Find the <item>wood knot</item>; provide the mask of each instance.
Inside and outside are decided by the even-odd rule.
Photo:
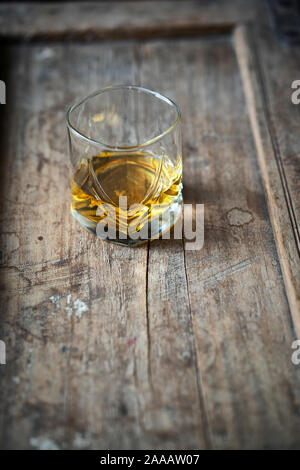
[[[226,213],[226,216],[230,226],[235,226],[240,227],[244,225],[246,225],[250,223],[254,220],[254,218],[251,212],[247,210],[244,210],[240,208],[236,207],[235,207],[231,209]]]

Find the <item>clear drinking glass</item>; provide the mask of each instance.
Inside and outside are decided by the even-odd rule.
[[[72,198],[71,211],[74,217],[87,229],[101,238],[124,245],[133,246],[158,237],[171,228],[179,217],[182,209],[182,155],[180,111],[177,105],[169,99],[158,93],[141,87],[121,85],[102,89],[71,106],[67,113],[67,121],[71,167],[71,180]]]

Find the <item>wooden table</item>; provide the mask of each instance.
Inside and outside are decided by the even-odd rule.
[[[292,342],[300,336],[300,273],[299,262],[300,188],[299,107],[291,103],[291,82],[300,78],[300,50],[279,39],[270,19],[268,6],[262,1],[231,0],[195,2],[116,2],[84,4],[0,4],[1,76],[7,87],[6,105],[1,107],[2,142],[1,223],[2,256],[1,279],[1,338],[6,344],[6,365],[0,365],[0,439],[2,448],[59,448],[96,449],[300,448],[300,365],[292,364]],[[180,104],[183,116],[184,202],[205,204],[205,240],[203,250],[189,251],[181,240],[162,240],[132,250],[102,242],[81,228],[70,215],[65,110],[73,100],[104,86],[122,83],[140,84],[165,94]]]

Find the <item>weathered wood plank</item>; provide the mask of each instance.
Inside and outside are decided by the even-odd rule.
[[[87,2],[39,4],[15,4],[8,3],[0,5],[0,37],[6,40],[11,39],[48,39],[62,39],[66,37],[85,39],[113,39],[142,37],[182,35],[192,35],[202,33],[226,32],[238,21],[248,21],[255,17],[260,4],[244,0],[225,0],[221,2],[212,2],[207,0],[199,2],[190,0],[182,2],[163,1],[155,2],[149,1],[103,2]]]
[[[235,41],[238,58],[240,65],[253,133],[256,144],[261,174],[267,198],[268,206],[278,252],[286,287],[286,291],[296,333],[300,338],[300,306],[299,233],[294,209],[297,205],[298,191],[291,173],[288,168],[288,158],[284,166],[279,150],[276,136],[270,116],[268,102],[260,75],[260,64],[255,58],[253,42],[251,50],[251,38],[250,33],[245,27],[238,27],[235,33]],[[292,106],[288,93],[290,93],[289,82],[286,86],[286,91],[283,82],[282,87],[284,91],[285,102],[281,107],[283,112],[287,113]],[[289,135],[290,130],[287,124],[285,135]],[[277,120],[279,132],[282,125]],[[292,198],[289,189],[290,185],[292,189]]]
[[[115,447],[135,447],[139,433],[137,396],[134,391],[142,377],[145,388],[147,377],[147,352],[145,287],[146,251],[142,249],[132,252],[104,245],[77,226],[69,214],[69,198],[65,197],[68,184],[66,170],[67,155],[64,112],[67,103],[90,87],[94,88],[100,62],[103,67],[112,60],[125,81],[134,79],[131,74],[134,67],[118,65],[118,60],[132,62],[132,50],[122,47],[122,56],[115,50],[93,48],[94,56],[86,47],[77,52],[61,46],[12,49],[10,54],[19,60],[11,84],[12,102],[16,104],[12,116],[19,131],[19,140],[10,134],[7,177],[4,183],[5,198],[15,209],[16,217],[5,230],[21,239],[17,251],[6,249],[8,258],[1,275],[11,293],[9,297],[5,293],[5,326],[6,336],[15,338],[16,344],[8,348],[8,367],[4,370],[7,390],[11,388],[11,407],[6,400],[2,438],[9,447],[40,447],[50,438],[53,445],[60,447]],[[20,73],[28,78],[21,87],[17,85]],[[120,424],[120,419],[128,424],[127,432]],[[17,409],[19,418],[11,419]],[[45,65],[50,72],[45,76]],[[58,91],[57,82],[62,84]],[[132,337],[138,338],[131,344]]]
[[[295,322],[298,326],[297,332],[299,338],[300,310],[300,291],[299,268],[300,246],[300,211],[299,178],[298,179],[300,161],[299,152],[299,116],[300,106],[292,103],[291,95],[294,90],[291,86],[293,81],[299,79],[299,63],[300,59],[299,48],[295,47],[288,47],[280,41],[273,28],[264,28],[264,23],[255,26],[254,34],[258,57],[262,71],[262,79],[264,84],[266,97],[270,132],[280,174],[286,202],[293,231],[294,242],[296,249],[292,246],[292,238],[289,232],[289,226],[282,224],[282,229],[285,246],[285,257],[289,260],[290,278],[290,292],[294,296],[295,312]],[[287,243],[286,238],[291,241]]]
[[[144,56],[148,66],[144,84],[150,86],[159,75],[159,89],[177,100],[182,109],[184,126],[184,197],[186,202],[205,202],[206,216],[206,236],[203,250],[185,252],[193,328],[204,403],[213,447],[227,448],[280,447],[299,445],[296,434],[299,423],[295,410],[299,405],[299,373],[290,361],[290,348],[295,335],[287,303],[262,184],[259,175],[257,157],[239,67],[230,40],[216,39],[208,41],[151,42],[144,46]],[[292,400],[282,391],[283,381],[294,394]],[[149,269],[155,271],[152,266],[154,243],[151,247]],[[168,275],[165,282],[168,287]]]
[[[206,202],[206,233],[204,249],[199,252],[186,251],[186,264],[197,353],[210,425],[215,447],[256,448],[299,445],[295,433],[299,424],[293,404],[299,404],[299,373],[290,362],[290,345],[294,338],[294,331],[289,315],[271,228],[267,213],[246,102],[243,93],[240,71],[231,45],[223,41],[216,41],[204,48],[201,56],[198,49],[191,50],[184,42],[178,50],[178,71],[184,70],[184,76],[177,80],[177,99],[186,112],[184,135],[186,144],[185,161],[186,188],[185,201]],[[283,378],[297,394],[292,401],[282,391]],[[278,408],[290,411],[286,413],[278,414]],[[190,64],[184,59],[191,54]]]

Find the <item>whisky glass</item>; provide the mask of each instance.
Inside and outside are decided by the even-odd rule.
[[[84,227],[101,238],[121,245],[134,246],[161,236],[175,224],[182,211],[182,166],[181,115],[178,106],[170,99],[156,92],[137,86],[120,85],[102,89],[88,96],[70,107],[66,115],[68,132],[72,196],[71,211],[76,220]]]

